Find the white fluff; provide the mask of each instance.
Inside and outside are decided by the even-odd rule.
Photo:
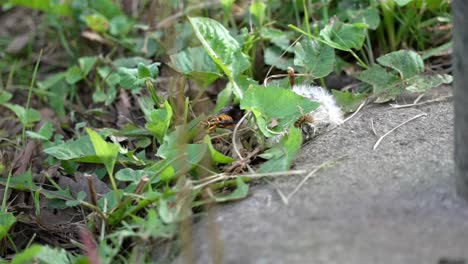
[[[294,85],[292,89],[295,93],[299,95],[307,98],[313,101],[320,103],[320,106],[309,114],[313,116],[315,125],[331,126],[334,127],[343,123],[343,112],[337,104],[333,95],[323,88],[319,86],[314,86],[301,84],[299,85]]]
[[[316,135],[320,133],[325,129],[331,129],[343,123],[344,121],[343,113],[341,109],[337,104],[333,95],[325,89],[319,86],[315,86],[303,84],[292,86],[292,90],[297,94],[315,102],[321,103],[319,107],[309,113],[303,113],[313,116],[313,122],[304,122],[300,125],[306,140],[313,138]],[[272,143],[278,143],[284,135],[280,134],[273,137],[268,140]]]

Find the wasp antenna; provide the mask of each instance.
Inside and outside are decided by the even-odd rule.
[[[291,67],[287,67],[287,72],[289,76],[289,83],[290,81],[291,89],[295,84],[295,72],[293,68]]]

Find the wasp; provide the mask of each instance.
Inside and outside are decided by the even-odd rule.
[[[306,123],[310,124],[314,122],[314,118],[311,114],[307,114],[302,116],[294,123],[294,127],[298,128],[302,127],[303,124]]]
[[[233,105],[225,107],[218,112],[208,117],[203,123],[203,124],[209,131],[213,131],[217,128],[223,128],[232,129],[243,115],[243,111],[238,107],[240,106],[231,106]]]

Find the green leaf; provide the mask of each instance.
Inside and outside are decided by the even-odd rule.
[[[251,5],[249,9],[250,13],[256,18],[257,24],[258,26],[262,26],[264,22],[266,7],[265,3],[262,2],[258,0],[255,0]]]
[[[41,117],[40,118],[40,114],[37,110],[33,109],[27,109],[19,105],[7,103],[3,105],[15,113],[24,127],[28,127],[32,125],[36,122],[40,121]]]
[[[11,264],[18,264],[31,263],[35,263],[34,259],[36,258],[36,257],[42,250],[45,246],[37,245],[32,245],[23,251],[15,255],[11,262]]]
[[[124,36],[128,34],[132,29],[133,25],[132,21],[130,21],[128,17],[124,15],[120,15],[112,18],[109,22],[110,29],[109,30],[110,34],[111,34],[115,36]]]
[[[282,52],[279,48],[272,46],[274,47],[269,47],[265,49],[264,56],[264,60],[265,64],[274,66],[279,69],[286,71],[289,66],[293,65],[293,60],[290,58],[283,56],[281,56]]]
[[[54,132],[52,123],[48,121],[40,128],[38,132],[30,131],[28,131],[26,132],[29,137],[33,139],[37,139],[41,140],[46,141],[50,140]]]
[[[237,87],[237,83],[235,83],[235,77],[239,75],[250,67],[250,62],[248,56],[243,53],[239,44],[229,33],[229,31],[216,21],[209,18],[199,17],[189,18],[189,20],[196,35],[209,55],[215,63],[215,64],[219,66],[234,85],[233,91],[239,98],[243,97],[242,91]]]
[[[71,263],[69,259],[68,260],[67,252],[62,248],[52,248],[48,246],[43,246],[41,250],[35,257],[36,259],[40,261],[40,263],[44,263],[65,264],[69,264]]]
[[[61,16],[69,16],[73,13],[72,12],[69,1],[64,1],[42,0],[33,0],[35,1],[27,0],[10,0],[7,2],[16,5],[18,5],[34,9]]]
[[[246,92],[243,100],[241,100],[240,107],[253,112],[256,118],[257,124],[264,135],[270,137],[274,135],[272,132],[282,132],[291,127],[297,119],[301,117],[305,112],[309,112],[315,109],[319,106],[319,103],[311,101],[308,99],[298,95],[291,90],[270,86],[265,87],[257,85],[252,85]],[[272,122],[277,123],[275,127],[268,127]]]
[[[236,189],[231,193],[227,195],[223,196],[219,196],[215,195],[214,198],[216,202],[224,202],[228,201],[239,200],[245,198],[248,194],[249,190],[249,186],[243,181],[241,177],[237,177],[236,180]]]
[[[146,171],[142,170],[136,170],[129,168],[125,168],[120,170],[115,174],[115,178],[119,180],[120,181],[126,181],[138,183],[141,179],[142,177],[148,174]]]
[[[66,81],[70,84],[74,84],[83,79],[84,77],[82,74],[81,69],[77,66],[75,65],[71,67],[66,71],[66,77],[65,75]]]
[[[72,207],[80,205],[85,199],[86,197],[86,193],[84,191],[79,191],[75,200],[69,200],[65,203],[68,207]]]
[[[338,104],[342,110],[346,113],[348,113],[355,112],[357,109],[362,103],[366,98],[366,94],[355,94],[348,91],[331,90]]]
[[[162,170],[159,175],[162,182],[168,182],[174,179],[176,175],[175,172],[175,170],[173,166],[169,165]]]
[[[423,74],[412,77],[406,80],[406,82],[401,82],[406,86],[403,88],[410,92],[417,93],[425,92],[429,90],[442,84],[448,84],[452,82],[454,78],[450,75],[444,74],[432,74],[422,75]]]
[[[396,2],[394,3],[397,3],[398,6],[404,6],[413,1],[414,0],[392,0]]]
[[[225,10],[230,10],[233,5],[235,1],[236,0],[220,0],[220,1],[222,5]]]
[[[109,175],[113,175],[114,166],[119,152],[119,146],[111,143],[108,143],[104,140],[101,137],[98,133],[89,128],[86,128],[87,133],[89,135],[95,151],[100,160],[105,166]]]
[[[400,75],[401,79],[404,79],[412,77],[424,71],[424,64],[423,60],[419,54],[413,51],[409,50],[400,50],[398,51],[392,52],[377,58],[378,63],[384,66],[389,67],[397,71]]]
[[[279,144],[268,150],[261,157],[267,157],[270,159],[259,167],[259,171],[265,173],[272,172],[276,172],[289,170],[294,160],[302,145],[302,131],[298,128],[293,127],[288,134],[283,137],[280,141]]]
[[[190,47],[178,53],[170,55],[170,66],[179,72],[195,80],[201,84],[206,87],[207,86],[222,76],[219,72],[218,68],[210,57],[204,49],[203,47],[198,47],[192,48]]]
[[[9,182],[10,186],[14,186],[15,189],[24,191],[25,190],[29,190],[33,188],[34,186],[33,178],[31,170],[29,168],[29,170],[25,172],[20,175],[15,177],[11,177]]]
[[[112,18],[116,16],[123,15],[122,11],[116,3],[115,4],[113,0],[97,0],[93,1],[82,1],[89,5],[89,9],[94,10],[95,10],[106,17],[107,18]]]
[[[374,89],[374,93],[382,91],[387,87],[393,83],[399,80],[398,76],[392,74],[387,71],[382,67],[378,65],[372,65],[372,66],[356,75],[356,78],[364,82],[368,83],[372,85]]]
[[[335,63],[335,54],[333,48],[322,43],[320,41],[308,39],[305,39],[295,45],[295,53],[294,64],[298,66],[305,67],[308,73],[312,74],[316,78],[321,78],[326,76],[333,71]]]
[[[63,117],[66,115],[65,110],[65,104],[66,100],[65,99],[68,94],[73,92],[75,86],[70,86],[66,80],[66,72],[62,72],[50,75],[48,78],[43,81],[37,83],[38,87],[42,90],[47,90],[51,92],[48,96],[48,100],[49,105],[59,117]]]
[[[113,65],[117,68],[121,67],[128,68],[132,68],[137,67],[139,63],[142,63],[146,65],[151,64],[151,60],[146,59],[142,57],[134,56],[136,57],[126,57],[114,60],[113,62],[112,60],[112,65]]]
[[[85,17],[85,21],[88,27],[92,29],[94,31],[100,33],[106,33],[109,28],[109,23],[108,19],[104,16],[100,14],[96,13],[95,13]]]
[[[13,213],[7,212],[0,212],[0,239],[2,239],[7,235],[9,230],[13,225],[16,221],[16,219]]]
[[[367,24],[370,29],[375,30],[379,26],[380,22],[380,18],[379,11],[377,8],[371,6],[364,9],[350,10],[347,13],[349,20],[350,23],[362,23]]]
[[[320,36],[325,40],[326,44],[336,49],[347,51],[353,49],[360,50],[364,42],[366,34],[365,27],[367,27],[360,23],[351,24],[343,23],[337,20],[327,25],[320,31]]]
[[[235,161],[235,159],[231,157],[225,155],[216,150],[213,146],[211,142],[211,137],[210,139],[209,135],[206,135],[203,140],[203,142],[207,144],[211,155],[212,160],[217,164],[219,163],[224,164],[231,163]]]
[[[2,91],[4,90],[0,91],[0,105],[7,103],[12,97],[12,94],[6,91]]]
[[[72,160],[80,162],[99,163],[100,159],[97,156],[89,136],[84,136],[79,139],[74,140],[44,149],[45,153],[57,159],[62,160]]]
[[[158,65],[159,67],[160,63],[155,63],[148,65],[144,65],[143,63],[139,63],[137,67],[135,68],[120,67],[118,70],[118,75],[120,79],[120,85],[125,88],[132,89],[141,87],[147,80],[154,81],[157,76],[158,76],[159,72]]]
[[[152,74],[150,70],[145,64],[141,63],[139,63],[138,66],[138,78],[140,79],[151,78],[152,76]]]
[[[232,100],[232,91],[231,86],[226,86],[222,91],[218,93],[216,101],[216,105],[213,110],[212,113],[216,113],[220,111],[223,108],[229,105],[229,104]]]
[[[266,27],[262,27],[260,32],[260,36],[264,39],[268,40],[272,43],[279,47],[283,50],[287,50],[289,48],[290,44],[290,32],[284,32],[280,30],[272,28]]]
[[[145,126],[152,134],[156,136],[158,142],[162,144],[164,136],[165,136],[170,125],[173,113],[172,108],[166,100],[164,103],[164,108],[152,110],[148,119],[148,121]]]
[[[413,51],[401,50],[380,57],[376,60],[381,64],[395,70],[399,73],[400,77],[388,72],[382,67],[378,65],[374,65],[356,76],[360,80],[372,85],[377,98],[374,102],[381,103],[395,99],[397,95],[404,91],[415,92],[424,92],[432,88],[444,83],[446,84],[452,82],[452,78],[450,75],[440,74],[423,74],[424,68],[423,60],[420,55]]]
[[[78,61],[82,76],[87,76],[91,70],[94,66],[97,60],[97,57],[93,56],[91,57],[82,57],[78,59]]]

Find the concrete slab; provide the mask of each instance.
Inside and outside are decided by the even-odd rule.
[[[465,263],[468,259],[468,203],[456,196],[453,157],[453,107],[450,101],[409,108],[392,109],[387,105],[374,105],[365,108],[352,119],[332,132],[318,137],[305,145],[296,162],[295,168],[310,170],[326,161],[339,161],[333,166],[322,170],[306,182],[298,192],[285,204],[278,194],[278,189],[287,195],[299,184],[303,177],[294,176],[271,179],[273,184],[258,184],[252,187],[250,197],[242,201],[218,206],[215,210],[214,220],[223,242],[215,247],[218,252],[222,249],[222,263],[381,263]],[[194,247],[197,263],[214,263],[209,233],[214,230],[204,218],[194,226]],[[379,136],[408,119],[422,113],[428,115],[411,121],[384,138],[376,150],[372,149]],[[373,134],[371,119],[377,135]],[[181,258],[175,263],[184,263]]]

